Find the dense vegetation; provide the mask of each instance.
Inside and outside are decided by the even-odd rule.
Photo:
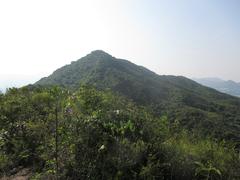
[[[218,92],[215,90],[202,86],[191,80],[184,77],[168,76],[160,76],[143,67],[134,64],[128,61],[120,59],[117,59],[102,51],[98,50],[93,52],[77,61],[76,61],[57,70],[50,76],[42,79],[35,84],[40,85],[57,85],[76,90],[82,84],[86,84],[97,87],[99,89],[110,89],[132,100],[139,105],[147,106],[157,115],[168,115],[169,121],[178,123],[183,127],[194,131],[198,130],[206,135],[213,135],[219,139],[229,139],[240,144],[240,99],[235,97]]]
[[[35,84],[20,88],[9,89],[5,94],[0,94],[0,176],[9,176],[24,168],[30,169],[31,179],[128,179],[167,179],[171,180],[212,179],[227,179],[231,180],[240,179],[240,158],[239,154],[240,144],[240,99],[224,94],[203,86],[184,77],[168,76],[160,76],[144,68],[131,63],[125,60],[117,59],[102,51],[95,51],[81,59],[57,70],[50,76],[42,79]]]
[[[33,173],[31,179],[177,179],[181,180],[200,179],[240,179],[240,161],[238,152],[233,144],[217,140],[213,137],[207,136],[181,128],[178,122],[170,123],[168,117],[154,115],[146,108],[140,107],[123,97],[114,94],[110,91],[99,91],[90,87],[81,87],[77,90],[72,92],[58,87],[47,88],[31,87],[9,89],[5,94],[0,94],[0,170],[1,176],[9,174],[14,167],[29,167]]]

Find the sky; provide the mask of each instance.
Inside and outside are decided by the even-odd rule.
[[[34,82],[41,78],[49,75],[58,68],[82,57],[94,50],[101,49],[116,57],[130,60],[134,63],[144,66],[159,74],[182,75],[190,78],[213,77],[218,77],[226,80],[230,79],[240,82],[240,1],[236,0],[40,0],[0,0],[0,88],[23,85]]]

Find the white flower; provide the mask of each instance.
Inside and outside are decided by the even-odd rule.
[[[105,149],[105,145],[102,145],[99,149],[99,151],[101,151]]]

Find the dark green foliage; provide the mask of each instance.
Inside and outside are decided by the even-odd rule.
[[[239,130],[240,132],[240,99],[221,93],[209,88],[202,86],[191,80],[180,76],[160,76],[143,67],[134,64],[128,61],[120,59],[117,59],[102,51],[95,51],[77,61],[76,61],[57,70],[50,76],[42,79],[35,84],[38,85],[58,85],[77,90],[81,84],[86,84],[97,87],[99,89],[110,89],[132,100],[139,105],[147,106],[157,115],[167,114],[171,122],[176,120],[185,128],[192,130],[199,130],[204,134],[210,135],[214,134],[216,138],[232,140],[239,143],[240,139]]]
[[[30,168],[32,172],[32,179],[161,179],[189,180],[194,179],[240,179],[239,139],[240,141],[240,99],[220,93],[212,89],[204,87],[184,77],[166,76],[160,76],[144,68],[133,64],[125,60],[116,59],[102,51],[96,51],[83,58],[54,72],[50,77],[42,79],[34,85],[18,89],[14,88],[10,89],[4,94],[0,94],[0,175],[10,175],[13,169],[20,167]]]
[[[8,175],[11,169],[21,166],[32,168],[32,179],[129,179],[178,179],[182,180],[199,179],[235,179],[239,178],[240,167],[239,166],[240,160],[236,150],[233,145],[190,133],[180,127],[176,119],[175,123],[170,123],[166,116],[157,117],[152,115],[146,108],[137,106],[125,98],[115,95],[109,91],[99,91],[90,87],[82,87],[73,93],[57,87],[47,88],[25,88],[18,89],[9,89],[6,94],[0,96],[0,173]]]

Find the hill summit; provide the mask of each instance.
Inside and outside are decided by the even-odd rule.
[[[240,131],[240,99],[231,96],[201,85],[192,80],[189,79],[182,76],[173,76],[159,75],[141,66],[136,65],[126,60],[116,58],[101,50],[96,50],[82,58],[60,68],[55,71],[48,77],[43,78],[36,83],[36,85],[57,85],[72,89],[76,89],[82,85],[89,85],[97,87],[99,89],[109,89],[126,97],[132,100],[139,105],[150,107],[153,112],[157,115],[167,115],[172,122],[177,122],[181,125],[190,129],[196,130],[201,129],[201,132],[209,134],[213,134],[221,138],[240,140],[240,136],[238,132]]]

